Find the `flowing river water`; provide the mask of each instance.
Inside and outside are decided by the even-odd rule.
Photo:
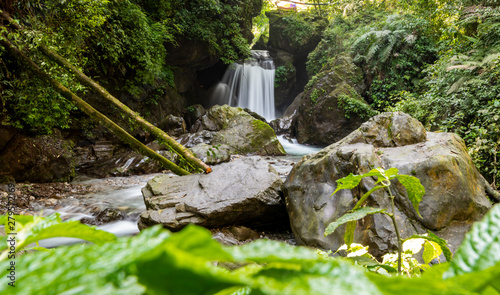
[[[87,189],[84,193],[67,194],[63,197],[58,199],[50,198],[44,202],[35,203],[33,210],[46,216],[58,212],[64,219],[81,220],[86,223],[93,224],[98,224],[100,229],[113,233],[118,236],[131,235],[138,233],[137,223],[140,213],[146,210],[141,191],[148,181],[159,174],[144,175],[125,177],[114,177],[102,179],[90,179],[81,176],[71,183]],[[251,109],[269,120],[275,119],[274,104],[274,77],[275,69],[272,59],[267,51],[253,51],[252,57],[244,61],[231,65],[226,72],[223,79],[216,89],[216,97],[223,100],[213,103],[227,104]],[[305,155],[319,151],[322,148],[298,144],[295,139],[289,140],[280,135],[278,138],[288,155],[280,157],[264,157],[275,169],[284,181],[295,163]],[[50,247],[78,242],[81,240],[67,238],[55,238],[41,241],[39,246]],[[111,219],[105,219],[110,214],[116,217]],[[99,216],[104,215],[104,221]]]
[[[82,195],[77,195],[58,200],[58,206],[52,206],[37,205],[36,211],[46,216],[57,212],[61,215],[63,219],[80,220],[84,219],[86,223],[91,223],[95,216],[96,212],[101,212],[106,209],[121,213],[121,220],[106,223],[98,226],[98,228],[112,233],[118,236],[132,235],[139,232],[137,225],[138,217],[142,211],[146,210],[141,190],[149,180],[160,174],[147,174],[127,177],[112,177],[101,179],[92,179],[80,176],[72,183],[92,188],[90,193]],[[316,152],[321,148],[303,145],[288,140],[279,135],[279,139],[288,154],[287,156],[275,157],[264,157],[275,169],[284,181],[295,163],[301,159],[303,155]],[[80,242],[81,240],[70,238],[54,238],[40,241],[40,246],[48,248],[66,244],[70,244]]]

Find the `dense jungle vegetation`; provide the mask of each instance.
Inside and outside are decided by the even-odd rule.
[[[193,226],[174,234],[153,226],[137,236],[118,239],[94,229],[82,230],[85,236],[77,236],[74,223],[63,223],[58,215],[46,218],[16,217],[21,226],[23,247],[40,239],[62,235],[85,238],[97,245],[63,247],[47,251],[38,247],[31,249],[42,251],[19,256],[17,290],[7,284],[10,261],[0,261],[1,291],[22,294],[336,294],[500,294],[500,242],[500,206],[496,205],[481,223],[475,225],[451,261],[425,270],[422,275],[418,263],[411,270],[412,278],[376,271],[390,267],[379,264],[369,264],[363,255],[347,260],[332,258],[329,253],[267,241],[260,241],[239,247],[223,247],[212,239],[208,231]],[[338,54],[348,52],[363,71],[364,97],[374,112],[403,111],[418,119],[431,131],[455,132],[462,136],[476,165],[495,189],[500,185],[500,2],[493,0],[474,1],[468,0],[368,0],[364,1],[344,0],[333,1],[313,0],[306,13],[289,12],[287,18],[293,29],[286,32],[296,39],[311,27],[305,15],[320,15],[330,21],[317,48],[308,55],[307,70],[311,79]],[[54,50],[111,91],[123,91],[153,106],[158,96],[175,86],[174,67],[165,62],[182,38],[204,43],[209,51],[228,64],[249,54],[250,45],[240,26],[241,17],[248,14],[249,5],[241,5],[243,0],[220,1],[216,0],[41,0],[25,1],[5,0],[0,5],[0,9],[11,14],[26,31],[21,32],[9,29],[4,19],[0,25],[0,37],[11,41],[49,74],[75,92],[83,96],[90,91],[70,74],[37,50],[40,44]],[[70,101],[58,94],[47,84],[31,73],[0,46],[0,122],[34,134],[50,134],[53,130],[73,127],[83,115]],[[264,1],[263,13],[254,20],[254,32],[266,36],[265,10],[275,9],[271,1]],[[353,265],[354,261],[365,266],[369,271]],[[259,5],[258,1],[252,1],[250,6]]]
[[[366,89],[364,96],[375,111],[401,110],[420,120],[429,129],[456,132],[464,138],[476,165],[494,187],[498,187],[500,175],[500,145],[498,85],[499,62],[499,2],[494,0],[420,1],[415,0],[371,1],[310,1],[308,13],[289,12],[286,17],[291,29],[285,32],[295,39],[311,30],[307,15],[320,15],[328,18],[330,23],[319,45],[309,56],[307,69],[311,79],[331,59],[341,52],[349,52],[363,70]],[[53,0],[19,1],[10,0],[3,3],[1,9],[12,14],[28,30],[23,34],[1,27],[2,31],[21,48],[38,64],[60,82],[78,93],[86,93],[87,89],[57,65],[34,49],[39,45],[44,45],[60,54],[112,91],[125,91],[145,104],[154,105],[159,97],[174,85],[173,67],[166,63],[167,49],[174,50],[180,37],[203,42],[212,53],[228,64],[249,54],[249,43],[243,34],[239,20],[260,2],[255,0],[241,6],[242,1],[183,1],[116,0],[94,1],[90,0],[68,1]],[[32,75],[0,49],[0,78],[2,123],[37,133],[50,133],[55,128],[69,128],[72,123],[86,124],[73,120],[80,115],[72,103],[55,93],[53,89]],[[264,1],[262,14],[254,19],[254,32],[257,37],[266,34],[266,18],[264,12],[275,8],[272,1]]]
[[[156,97],[164,92],[168,86],[173,86],[173,68],[166,64],[167,46],[175,47],[180,36],[204,42],[209,51],[229,63],[249,53],[249,44],[243,36],[238,22],[244,14],[249,12],[242,9],[251,5],[241,6],[242,0],[223,3],[216,1],[191,1],[177,0],[173,1],[127,0],[81,1],[38,0],[34,1],[6,1],[0,9],[12,14],[27,31],[23,34],[13,31],[7,32],[5,25],[0,28],[20,48],[29,53],[30,58],[56,79],[77,93],[85,93],[86,89],[57,65],[35,50],[37,46],[43,45],[57,52],[90,76],[95,78],[106,87],[116,91],[123,90],[138,98],[146,96],[146,89],[154,88],[153,94],[147,95],[145,103],[154,105]],[[41,133],[50,133],[53,128],[68,128],[74,117],[75,107],[44,83],[26,71],[1,48],[0,77],[3,123]]]
[[[437,131],[456,132],[464,139],[474,162],[493,187],[499,187],[500,169],[500,102],[499,98],[500,42],[500,3],[494,0],[478,1],[339,1],[329,6],[321,6],[312,12],[328,14],[330,22],[318,47],[308,57],[308,73],[312,78],[332,58],[342,52],[349,52],[358,66],[363,69],[366,88],[365,99],[375,111],[403,111],[420,120],[428,130]]]

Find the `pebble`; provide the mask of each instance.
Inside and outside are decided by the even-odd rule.
[[[46,199],[44,203],[45,203],[46,206],[53,206],[57,205],[58,201],[59,200],[52,198],[48,198],[50,199]]]

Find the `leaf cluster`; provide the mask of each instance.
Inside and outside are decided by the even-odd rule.
[[[22,274],[16,278],[15,289],[4,283],[0,284],[0,291],[18,294],[195,294],[331,294],[332,290],[344,294],[500,294],[500,285],[497,279],[500,274],[500,264],[498,232],[500,221],[500,205],[496,205],[487,215],[483,221],[474,225],[471,232],[467,234],[453,261],[427,270],[422,276],[414,278],[389,277],[367,272],[345,260],[321,255],[313,249],[292,246],[279,242],[260,240],[241,246],[223,247],[212,238],[209,231],[195,226],[189,226],[180,232],[173,234],[163,230],[158,226],[145,230],[135,237],[128,237],[98,245],[60,247],[49,251],[26,254],[16,258],[16,267],[22,268]],[[0,262],[0,275],[5,281],[9,272],[10,260]]]

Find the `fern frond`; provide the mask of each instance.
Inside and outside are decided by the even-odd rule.
[[[371,31],[364,34],[357,39],[353,42],[352,47],[354,50],[358,50],[362,45],[368,45],[373,42],[373,40],[372,36],[374,35],[374,31]]]
[[[467,81],[471,79],[471,77],[467,76],[461,78],[451,86],[447,93],[447,95],[457,92]]]
[[[486,56],[485,56],[479,64],[482,67],[486,65],[490,66],[496,61],[500,58],[500,53],[492,53],[494,54],[490,54]]]
[[[378,43],[374,43],[369,49],[366,55],[366,60],[367,62],[371,62],[372,61],[379,50],[380,49],[380,45]]]

